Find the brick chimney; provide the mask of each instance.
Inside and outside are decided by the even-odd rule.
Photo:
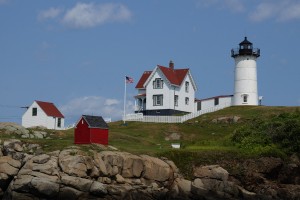
[[[169,68],[172,69],[174,69],[174,64],[172,60],[170,60],[169,64]]]

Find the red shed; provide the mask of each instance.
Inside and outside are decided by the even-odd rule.
[[[97,143],[99,144],[108,145],[108,126],[107,124],[101,116],[94,116],[82,115],[82,116],[76,125],[74,131],[75,134],[74,141],[75,144],[84,144]]]

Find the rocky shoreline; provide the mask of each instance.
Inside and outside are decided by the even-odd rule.
[[[184,178],[174,163],[166,158],[158,158],[145,155],[135,155],[125,152],[104,150],[100,151],[91,150],[85,153],[77,146],[71,146],[62,150],[45,153],[39,144],[25,143],[17,139],[0,140],[0,198],[5,199],[133,199],[208,199],[300,199],[300,161],[296,154],[289,159],[285,160],[278,158],[267,157],[240,161],[219,159],[218,165],[194,166],[191,181]],[[15,134],[38,138],[43,135],[44,140],[48,137],[47,133],[28,131],[21,126],[17,126],[13,124],[1,124],[5,134]]]
[[[1,192],[0,194],[3,199],[109,199],[197,199],[201,198],[205,199],[224,198],[234,199],[245,198],[254,198],[256,194],[247,191],[233,182],[228,180],[229,175],[227,171],[217,165],[196,168],[195,173],[195,179],[191,181],[183,178],[180,174],[178,169],[173,162],[164,158],[160,159],[146,155],[139,156],[124,152],[110,151],[92,152],[88,155],[75,147],[71,147],[66,149],[45,154],[38,150],[40,145],[27,144],[15,139],[3,141],[1,147],[0,168],[0,182]],[[25,153],[33,149],[37,153]]]

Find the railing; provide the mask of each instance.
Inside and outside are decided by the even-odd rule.
[[[145,104],[144,106],[136,105],[135,107],[135,111],[138,112],[140,112],[144,110],[145,108]]]
[[[135,114],[128,114],[125,116],[125,120],[128,121],[141,121],[143,118],[143,114],[141,113],[137,113]],[[123,119],[124,121],[124,116]]]
[[[245,49],[235,48],[237,49],[232,49],[231,52],[231,57],[235,57],[239,55],[253,55],[259,57],[260,55],[260,49],[258,48],[249,49]]]
[[[214,107],[203,110],[198,111],[194,113],[192,113],[182,116],[151,116],[145,115],[145,117],[142,113],[132,114],[127,114],[124,118],[123,116],[123,120],[128,121],[148,122],[161,123],[182,123],[186,121],[194,118],[204,114],[217,111],[225,108],[230,106],[230,104],[222,104],[224,105],[219,105]]]

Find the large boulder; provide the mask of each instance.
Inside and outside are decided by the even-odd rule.
[[[12,157],[8,156],[3,156],[1,157],[0,158],[0,173],[2,174],[6,174],[10,176],[14,176],[18,173],[19,169],[21,166],[21,162],[17,160],[14,160]]]
[[[4,130],[6,134],[16,134],[21,135],[28,134],[29,132],[29,130],[28,130],[22,126],[15,123],[10,123],[6,122],[4,123],[0,123],[0,129]]]
[[[62,175],[61,178],[61,182],[65,185],[76,189],[81,191],[88,192],[90,189],[93,182],[92,180],[86,179],[83,178],[70,176],[66,175]]]
[[[9,185],[14,176],[16,176],[18,173],[21,166],[21,162],[17,160],[14,160],[12,157],[8,156],[1,156],[0,159],[0,198],[3,194],[3,191],[5,191]]]
[[[18,160],[22,160],[24,157],[24,153],[21,151],[23,151],[22,142],[20,140],[16,139],[8,139],[10,140],[5,140],[3,144],[3,154],[5,155],[9,155],[13,157],[14,159]]]
[[[106,176],[108,175],[108,171],[107,170],[106,165],[102,158],[102,154],[98,153],[95,153],[94,156],[94,160],[95,168],[96,166],[99,172],[99,176]]]
[[[31,184],[31,188],[35,191],[33,192],[36,193],[40,196],[43,196],[47,198],[53,198],[58,195],[59,189],[60,188],[59,183],[53,182],[51,180],[38,177],[33,177],[30,184]]]
[[[58,165],[58,158],[53,156],[45,155],[47,154],[43,154],[38,156],[34,156],[28,160],[18,173],[14,178],[14,179],[10,184],[9,189],[13,195],[17,195],[20,193],[29,193],[34,196],[46,198],[55,198],[58,194],[60,186],[59,170]]]
[[[161,182],[169,180],[171,177],[172,179],[173,172],[171,168],[167,163],[160,159],[146,155],[142,155],[141,157],[143,158],[144,162],[144,167],[145,171],[144,172],[144,178]]]
[[[108,175],[110,176],[114,176],[122,173],[122,170],[124,162],[124,158],[122,154],[122,153],[110,151],[104,151],[102,152],[101,153],[103,162],[104,161]]]
[[[75,149],[67,149],[62,151],[61,151],[59,155],[58,160],[59,165],[64,173],[75,176],[80,177],[88,177],[92,171],[93,167],[94,169],[94,164],[92,158],[88,156],[85,156],[83,152],[79,150]]]
[[[223,181],[227,181],[228,179],[229,173],[224,169],[218,165],[210,165],[208,166],[198,167],[194,169],[194,177],[198,178],[215,179]]]
[[[101,153],[102,159],[105,164],[106,171],[108,175],[113,176],[120,174],[125,178],[141,177],[144,167],[143,159],[140,157],[129,153],[123,152],[104,151],[102,152]]]
[[[194,175],[195,179],[192,183],[191,188],[192,194],[200,197],[204,197],[208,196],[212,198],[212,199],[216,198],[227,199],[237,199],[241,197],[248,199],[254,199],[257,197],[255,193],[246,190],[239,186],[234,182],[228,181],[229,173],[224,169],[218,165],[211,165],[207,166],[198,167],[194,168]]]
[[[91,186],[90,189],[91,194],[98,196],[103,196],[107,194],[108,193],[107,189],[107,185],[101,183],[97,181],[94,181]]]

